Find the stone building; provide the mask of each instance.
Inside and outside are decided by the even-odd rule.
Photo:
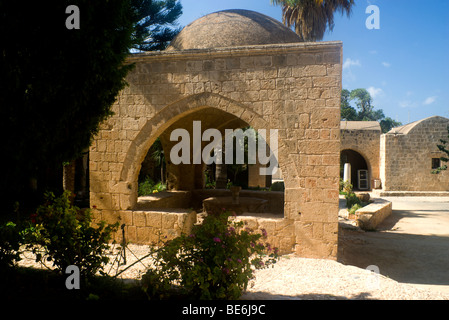
[[[380,177],[379,166],[379,148],[380,144],[381,128],[379,123],[375,121],[341,121],[340,129],[341,135],[341,143],[340,147],[341,153],[340,159],[341,163],[341,171],[343,170],[344,163],[350,163],[351,167],[351,181],[354,189],[363,190],[370,190],[379,184]],[[366,185],[362,185],[362,181],[359,177],[361,169],[367,171],[367,181]],[[342,178],[343,172],[339,172]]]
[[[422,192],[449,191],[449,172],[444,171],[439,174],[431,174],[432,170],[441,165],[440,158],[445,154],[438,150],[437,144],[441,144],[439,139],[448,140],[448,133],[449,119],[437,115],[395,128],[385,134],[381,134],[380,126],[377,122],[361,121],[341,121],[341,169],[346,162],[351,164],[351,181],[355,188],[360,190],[357,171],[367,169],[369,184],[366,190],[377,190],[380,195],[394,194],[396,191],[401,193],[408,192]],[[343,177],[342,171],[339,177]]]
[[[437,148],[437,144],[440,144],[440,139],[448,140],[448,133],[449,119],[438,116],[434,116],[392,129],[388,133],[381,136],[380,145],[380,177],[383,182],[382,190],[386,192],[399,191],[449,191],[449,172],[445,171],[438,174],[432,174],[431,171],[436,167],[440,166],[440,158],[446,155]]]
[[[186,26],[166,51],[134,54],[127,59],[136,66],[126,79],[129,85],[121,92],[112,108],[114,115],[103,123],[89,150],[90,204],[97,218],[110,222],[121,220],[128,241],[145,244],[156,241],[161,237],[173,237],[189,230],[196,217],[189,208],[201,207],[201,202],[215,192],[204,189],[204,164],[175,164],[167,157],[167,167],[170,191],[158,197],[138,198],[137,181],[142,162],[153,143],[159,136],[166,157],[176,142],[171,140],[171,132],[182,127],[193,137],[192,121],[201,121],[202,132],[210,128],[221,130],[241,128],[249,125],[255,129],[278,130],[278,160],[283,176],[286,192],[274,193],[241,191],[240,198],[255,198],[278,203],[266,206],[268,212],[244,214],[237,218],[246,220],[252,228],[266,228],[271,243],[285,253],[294,252],[302,256],[336,259],[338,236],[338,194],[340,139],[340,104],[342,57],[342,42],[302,43],[294,32],[273,19],[255,12],[243,10],[227,10],[207,15]],[[214,196],[229,196],[229,190],[216,190]]]

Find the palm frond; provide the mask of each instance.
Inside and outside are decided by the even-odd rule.
[[[272,5],[273,4],[282,6],[282,11],[283,23],[289,28],[294,27],[296,33],[305,41],[316,41],[322,39],[327,29],[332,31],[334,27],[334,13],[339,10],[342,14],[346,13],[350,17],[352,7],[354,4],[354,0],[271,0]]]

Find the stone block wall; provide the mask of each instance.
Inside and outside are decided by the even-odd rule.
[[[440,139],[447,139],[448,133],[447,128],[449,124],[449,119],[442,117],[434,116],[392,130],[381,137],[381,173],[384,191],[449,191],[449,172],[444,171],[439,174],[432,174],[432,158],[439,158],[445,154],[438,150],[437,144],[440,144]]]
[[[285,184],[284,215],[278,235],[280,241],[291,242],[291,250],[302,256],[325,258],[336,258],[338,223],[338,197],[340,134],[340,109],[342,46],[340,42],[322,42],[274,45],[139,54],[131,56],[128,61],[135,64],[135,68],[126,79],[129,84],[121,93],[113,107],[114,115],[103,123],[90,148],[90,202],[99,219],[116,220],[120,216],[126,223],[126,230],[136,242],[146,241],[149,237],[145,232],[154,232],[152,225],[139,218],[143,213],[137,210],[137,180],[141,164],[147,152],[157,137],[162,135],[165,130],[188,115],[195,115],[201,121],[202,111],[216,109],[258,129],[277,129],[279,137],[278,159],[283,175]],[[187,167],[179,173],[187,175],[194,171]],[[145,221],[151,220],[152,211],[145,214]]]
[[[355,121],[348,125],[348,121],[341,121],[341,145],[340,147],[341,151],[349,149],[358,152],[365,160],[368,167],[371,189],[374,185],[374,180],[380,180],[380,143],[381,129],[379,123],[370,121],[364,121],[365,123],[363,127],[358,127],[353,123],[359,123]]]

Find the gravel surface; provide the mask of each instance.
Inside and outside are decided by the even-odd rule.
[[[276,300],[328,300],[351,299],[361,300],[370,299],[393,300],[449,300],[449,296],[414,287],[412,285],[404,284],[361,268],[342,264],[333,260],[301,258],[293,255],[285,255],[272,267],[255,271],[255,279],[250,281],[247,291],[241,298],[247,300],[263,300],[267,299]],[[131,244],[125,252],[127,265],[118,266],[115,260],[118,254],[112,255],[111,264],[103,269],[111,275],[133,265],[118,276],[123,279],[139,279],[151,263],[151,258],[144,259],[140,262],[135,263],[139,258],[145,256],[148,252],[148,246],[140,246]],[[43,268],[35,263],[32,255],[27,253],[19,265]]]
[[[392,300],[448,300],[449,296],[419,289],[407,284],[400,283],[386,277],[367,270],[352,266],[344,265],[336,261],[319,259],[309,259],[292,256],[284,256],[275,264],[273,268],[256,271],[254,280],[242,299],[279,299],[302,300],[330,300],[349,299],[362,300],[369,299]]]

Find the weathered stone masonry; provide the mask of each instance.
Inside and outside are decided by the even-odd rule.
[[[380,152],[381,156],[380,167],[381,178],[383,182],[383,191],[449,191],[449,171],[444,171],[439,174],[432,174],[432,158],[439,158],[446,155],[436,147],[440,143],[440,139],[447,140],[449,119],[438,116],[434,116],[396,128],[381,136],[380,143]]]
[[[126,79],[129,84],[121,93],[113,106],[114,116],[104,122],[90,149],[90,203],[98,218],[112,223],[118,219],[126,225],[125,230],[129,241],[137,243],[150,243],[158,238],[159,232],[170,237],[176,236],[194,222],[195,218],[185,210],[153,211],[138,211],[137,206],[137,180],[141,163],[153,142],[170,126],[189,115],[195,115],[201,121],[201,110],[218,110],[237,117],[256,129],[279,129],[279,161],[285,184],[284,217],[278,219],[247,217],[254,227],[266,227],[274,245],[280,246],[282,252],[294,252],[305,257],[336,258],[338,223],[338,197],[340,136],[340,107],[342,46],[341,42],[321,42],[177,51],[140,54],[129,56],[128,63],[135,63],[135,68]],[[178,186],[180,190],[187,190],[194,187],[188,184]],[[183,170],[181,174],[189,175],[189,170]]]

